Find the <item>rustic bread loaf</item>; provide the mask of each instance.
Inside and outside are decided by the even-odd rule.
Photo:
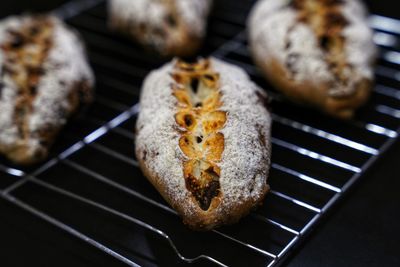
[[[0,22],[0,153],[16,163],[21,164],[31,164],[42,160],[47,156],[49,148],[58,132],[66,122],[68,118],[78,107],[81,102],[86,102],[90,100],[93,83],[93,76],[85,55],[83,46],[76,33],[68,28],[59,20],[50,16],[34,16],[27,15],[18,17],[10,17]]]
[[[358,107],[365,103],[370,93],[373,80],[373,69],[376,53],[372,32],[367,23],[367,12],[362,2],[358,0],[285,0],[281,1],[267,0],[260,0],[252,10],[248,24],[249,32],[249,41],[254,60],[268,79],[280,90],[290,98],[298,102],[311,105],[318,108],[331,115],[343,118],[351,118]]]
[[[133,38],[145,46],[149,47],[165,56],[189,56],[194,54],[200,46],[206,30],[207,22],[207,18],[212,4],[212,0],[131,0],[109,0],[109,8],[110,24],[111,28],[119,31]]]
[[[176,60],[149,74],[144,83],[140,101],[140,112],[136,126],[136,156],[145,175],[167,201],[182,216],[184,223],[194,229],[207,230],[221,225],[235,222],[260,203],[269,188],[266,182],[270,163],[270,115],[264,105],[266,96],[249,78],[247,74],[239,68],[216,59],[212,58],[191,63]]]

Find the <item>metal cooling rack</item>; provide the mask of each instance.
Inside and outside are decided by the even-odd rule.
[[[101,0],[73,1],[57,9],[55,13],[77,28],[87,43],[91,62],[98,78],[96,102],[81,115],[74,119],[63,132],[52,151],[50,160],[41,165],[21,170],[4,160],[0,160],[0,198],[11,203],[110,255],[128,266],[188,265],[245,266],[272,266],[282,262],[292,248],[299,244],[320,219],[390,146],[398,138],[400,127],[400,55],[399,50],[400,21],[373,14],[370,19],[371,26],[376,30],[375,41],[382,49],[376,73],[377,83],[370,102],[358,114],[354,121],[343,122],[291,104],[273,90],[268,90],[273,99],[272,104],[274,123],[272,137],[273,150],[272,167],[269,182],[272,189],[262,207],[235,225],[223,227],[208,233],[191,232],[183,225],[178,217],[141,174],[134,156],[132,133],[138,109],[137,101],[142,80],[149,71],[161,65],[163,60],[147,54],[139,47],[122,37],[107,31],[105,3]],[[248,0],[239,1],[217,0],[214,13],[211,17],[208,36],[202,54],[215,56],[241,66],[265,89],[271,88],[258,73],[249,56],[244,29],[245,19],[254,1]]]

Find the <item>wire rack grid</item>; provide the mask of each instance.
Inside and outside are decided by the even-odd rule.
[[[272,89],[261,76],[250,59],[244,28],[246,17],[254,1],[248,0],[237,2],[226,0],[217,0],[210,22],[209,31],[202,54],[215,56],[240,66],[271,95],[274,125],[272,135],[273,155],[270,178],[271,191],[268,195],[263,206],[236,225],[226,226],[207,233],[192,232],[182,225],[179,218],[141,174],[133,154],[133,129],[139,108],[138,103],[141,82],[148,72],[162,64],[164,60],[147,54],[129,41],[108,31],[106,23],[106,6],[103,0],[70,1],[53,12],[78,29],[88,46],[89,58],[97,77],[96,99],[92,107],[71,122],[56,143],[49,160],[38,166],[22,169],[0,160],[0,198],[36,216],[118,260],[122,265],[135,266],[192,265],[239,266],[275,266],[288,256],[293,248],[301,243],[327,212],[394,142],[400,133],[400,56],[399,49],[400,21],[374,14],[370,18],[370,24],[375,30],[374,40],[380,47],[381,51],[376,73],[377,81],[371,101],[357,114],[356,119],[346,122],[336,120],[292,104]]]

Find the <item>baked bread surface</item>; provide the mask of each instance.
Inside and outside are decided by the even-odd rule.
[[[45,15],[41,16],[24,15],[9,17],[0,22],[0,153],[17,164],[31,164],[41,161],[47,156],[49,148],[53,142],[56,135],[66,122],[68,118],[78,107],[81,102],[88,102],[91,98],[91,92],[94,80],[91,70],[87,62],[82,43],[75,32],[65,26],[61,21],[54,17]]]
[[[235,222],[245,215],[262,201],[269,187],[266,182],[270,163],[270,115],[264,106],[266,94],[249,80],[247,74],[239,68],[216,59],[212,58],[200,60],[195,63],[186,63],[176,60],[149,74],[143,85],[140,102],[140,111],[136,126],[136,156],[145,175],[167,201],[183,218],[184,223],[197,230],[208,230],[221,225]]]
[[[130,36],[143,45],[153,49],[162,55],[167,56],[189,56],[194,54],[202,44],[202,40],[205,34],[207,23],[207,18],[211,8],[212,0],[130,0],[109,0],[109,8],[110,24],[111,28],[117,30]]]
[[[355,110],[367,101],[370,94],[374,76],[373,69],[377,51],[373,41],[373,34],[367,23],[367,12],[362,2],[358,0],[296,0],[288,1],[260,0],[255,6],[251,12],[248,24],[249,32],[249,42],[254,61],[269,80],[288,97],[298,102],[314,106],[334,116],[344,118],[351,118]]]

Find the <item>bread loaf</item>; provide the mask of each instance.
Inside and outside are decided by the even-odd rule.
[[[87,62],[83,46],[76,33],[64,25],[60,20],[50,16],[34,16],[26,15],[18,17],[10,17],[0,22],[0,153],[16,163],[21,164],[31,164],[42,160],[47,156],[49,148],[53,142],[56,135],[73,112],[77,110],[79,104],[90,101],[93,82],[93,75]]]
[[[265,93],[249,80],[248,75],[239,68],[216,59],[200,59],[194,63],[187,63],[176,60],[149,74],[143,85],[140,102],[140,112],[136,126],[136,156],[145,175],[167,201],[182,217],[184,222],[193,229],[208,230],[223,224],[233,223],[246,214],[253,208],[260,204],[269,188],[266,182],[270,163],[270,115],[264,105],[266,97]]]
[[[254,60],[264,74],[277,88],[290,98],[297,102],[314,106],[334,116],[342,118],[351,118],[357,108],[366,102],[370,93],[374,78],[373,69],[376,53],[376,48],[373,42],[372,32],[367,23],[367,12],[362,2],[358,0],[285,0],[281,1],[267,0],[260,0],[252,10],[248,24],[249,32],[249,42]]]
[[[109,9],[110,25],[112,29],[122,32],[131,37],[143,45],[152,49],[165,56],[189,56],[194,54],[202,44],[202,40],[205,34],[207,23],[207,18],[212,4],[212,0],[130,0],[109,0]]]

